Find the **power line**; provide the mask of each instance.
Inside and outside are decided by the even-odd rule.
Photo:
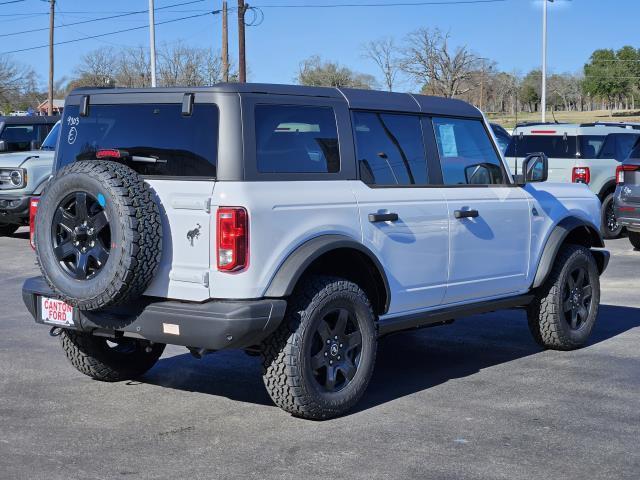
[[[0,5],[2,5],[18,3],[24,2],[26,0],[8,0],[10,1],[6,1],[0,2]]]
[[[352,3],[330,4],[308,4],[304,5],[294,4],[262,5],[255,5],[255,7],[264,9],[265,8],[340,8],[345,7],[349,8],[356,7],[385,7],[408,6],[444,5],[490,4],[491,3],[503,3],[509,0],[453,0],[449,1],[441,0],[439,1],[405,2],[368,3]]]
[[[56,25],[55,28],[59,28],[107,20],[149,12],[146,10],[140,10],[103,17]],[[0,37],[5,37],[14,36],[48,30],[48,26],[43,28],[39,28],[10,33],[0,34]],[[193,0],[187,2],[155,8],[156,11],[201,2],[205,0]],[[57,13],[61,13],[59,10]]]
[[[133,31],[149,28],[149,25],[142,25],[144,26],[133,27],[125,29],[93,35],[75,39],[53,43],[56,45],[60,45],[74,43],[87,40]],[[155,23],[156,26],[180,21],[202,17],[208,15],[221,13],[218,9],[201,14],[178,18]],[[8,51],[0,53],[2,55],[22,52],[34,50],[47,47],[50,45],[48,44],[36,46]]]

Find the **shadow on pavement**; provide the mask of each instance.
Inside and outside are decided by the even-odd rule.
[[[528,330],[524,311],[504,311],[462,319],[447,327],[438,327],[396,334],[380,339],[374,374],[367,391],[354,411],[361,411],[444,383],[452,379],[470,376],[483,369],[542,352],[533,340]],[[155,367],[139,381],[174,389],[226,397],[235,400],[265,405],[272,405],[262,383],[260,359],[238,351],[223,351],[198,360],[187,354],[161,359]],[[589,345],[606,341],[640,325],[640,308],[601,305],[598,321],[590,339]],[[558,355],[570,355],[572,352],[558,352]]]

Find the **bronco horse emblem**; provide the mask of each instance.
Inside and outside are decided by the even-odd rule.
[[[198,222],[193,230],[188,231],[186,236],[189,241],[191,246],[194,246],[194,240],[200,237],[200,232],[201,226]]]

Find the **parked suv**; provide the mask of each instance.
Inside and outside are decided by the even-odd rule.
[[[627,228],[629,239],[635,249],[640,250],[640,141],[637,141],[629,156],[618,168],[616,173],[617,181],[617,186],[615,194],[615,203],[616,215],[620,224]]]
[[[35,217],[35,244],[42,276],[24,282],[23,300],[36,321],[53,327],[71,364],[82,373],[99,380],[114,381],[141,376],[157,362],[166,344],[184,345],[196,356],[231,347],[261,354],[265,385],[274,402],[289,413],[306,418],[329,418],[346,412],[363,395],[374,368],[378,338],[396,331],[445,324],[457,317],[507,308],[526,308],[533,338],[545,348],[568,350],[585,345],[596,320],[600,296],[599,278],[610,258],[599,233],[599,200],[583,186],[546,183],[547,158],[534,154],[523,161],[523,174],[516,184],[504,163],[483,114],[465,102],[443,98],[346,89],[250,84],[224,84],[207,88],[75,91],[66,100],[54,177],[47,187]]]
[[[0,153],[8,152],[27,151],[39,149],[42,143],[60,117],[52,116],[9,116],[7,117],[0,117]]]
[[[512,171],[519,169],[518,163],[530,152],[544,152],[549,159],[549,182],[569,182],[586,184],[598,197],[602,204],[601,222],[603,236],[608,239],[618,237],[624,228],[617,220],[613,204],[614,194],[616,186],[615,176],[616,168],[626,158],[635,142],[640,136],[640,124],[622,123],[560,124],[532,124],[520,125],[514,130],[512,140],[505,155]]]
[[[54,156],[60,126],[58,122],[43,142],[40,149],[26,152],[18,152],[0,155],[0,236],[12,235],[20,226],[29,225],[30,202],[37,200],[50,176],[53,168]]]

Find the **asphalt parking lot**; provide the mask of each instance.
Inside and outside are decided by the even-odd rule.
[[[271,404],[262,384],[260,361],[241,352],[222,352],[198,361],[181,348],[169,347],[157,365],[140,381],[106,385],[81,375],[68,364],[55,338],[49,337],[47,328],[35,325],[23,306],[20,293],[22,280],[37,273],[24,229],[11,238],[0,238],[0,479],[210,478],[388,478],[489,479],[640,478],[640,252],[634,252],[626,238],[607,243],[613,259],[604,277],[601,313],[589,346],[576,352],[542,352],[530,337],[523,312],[500,312],[461,320],[449,326],[395,335],[382,340],[373,379],[362,402],[348,416],[321,423],[292,418]]]

